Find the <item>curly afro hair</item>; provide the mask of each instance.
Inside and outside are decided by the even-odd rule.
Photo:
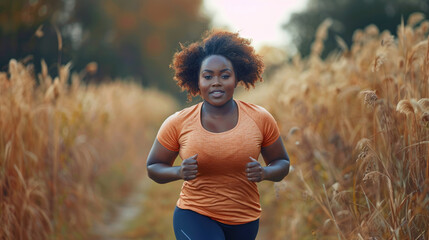
[[[264,65],[261,56],[257,55],[254,49],[250,44],[250,40],[239,37],[238,33],[234,33],[223,31],[212,31],[206,33],[202,40],[191,44],[188,46],[180,45],[182,49],[174,54],[173,61],[170,66],[175,72],[174,79],[180,87],[188,92],[188,100],[199,94],[199,89],[198,85],[200,68],[203,60],[212,55],[220,55],[225,57],[232,63],[238,82],[243,84],[246,89],[253,87],[257,81],[262,81],[262,74],[264,69]]]

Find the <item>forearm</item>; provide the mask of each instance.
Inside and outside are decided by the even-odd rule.
[[[277,182],[282,180],[289,172],[289,167],[290,165],[289,160],[284,159],[280,159],[272,162],[267,166],[263,168],[264,172],[264,179],[262,180],[267,180]]]
[[[180,166],[170,166],[166,164],[160,163],[155,163],[147,166],[147,170],[149,177],[153,180],[158,183],[166,183],[182,179],[180,175]]]

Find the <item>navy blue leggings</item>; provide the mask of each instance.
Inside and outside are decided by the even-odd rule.
[[[257,236],[259,225],[259,219],[248,223],[237,225],[230,225],[218,222],[208,217],[190,210],[181,209],[176,207],[174,212],[173,223],[175,235],[177,240],[233,240],[254,240]]]

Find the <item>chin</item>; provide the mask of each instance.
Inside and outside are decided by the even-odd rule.
[[[223,98],[219,99],[211,99],[205,100],[212,105],[217,106],[221,106],[229,102],[232,98],[226,99]]]
[[[210,105],[218,107],[221,106],[225,105],[226,102],[225,101],[221,102],[213,101],[207,101]]]

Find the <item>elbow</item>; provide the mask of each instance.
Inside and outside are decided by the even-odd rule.
[[[286,162],[285,165],[286,165],[285,168],[285,173],[284,177],[285,177],[289,174],[290,170],[290,162],[288,157],[285,161]]]
[[[167,182],[165,181],[164,181],[155,174],[153,172],[149,171],[148,172],[148,177],[154,181],[155,182],[159,184],[163,184]]]
[[[282,178],[275,178],[271,180],[274,182],[278,182],[282,181],[284,177],[280,177]]]
[[[288,158],[287,159],[283,159],[275,160],[277,161],[273,164],[269,164],[268,167],[270,167],[270,170],[268,172],[266,179],[275,182],[279,182],[281,181],[288,175],[290,166]]]
[[[160,175],[157,170],[159,170],[158,169],[156,165],[157,164],[153,164],[149,165],[149,163],[146,167],[147,171],[147,174],[150,179],[151,179],[155,182],[159,184],[164,184],[170,182],[166,180],[161,176]]]
[[[158,183],[160,183],[158,177],[157,179],[157,175],[154,169],[154,166],[153,165],[149,165],[149,163],[146,167],[148,177],[154,181]]]
[[[162,181],[162,180],[155,177],[150,177],[153,181],[159,184],[164,184],[168,182],[166,181]]]
[[[146,171],[149,178],[155,181],[154,177],[153,168],[152,170],[151,165],[147,165],[146,167]]]
[[[283,169],[282,173],[278,178],[274,179],[274,182],[279,182],[283,180],[289,173],[290,168],[290,164],[289,159],[285,159],[283,164],[283,168],[281,169]]]

